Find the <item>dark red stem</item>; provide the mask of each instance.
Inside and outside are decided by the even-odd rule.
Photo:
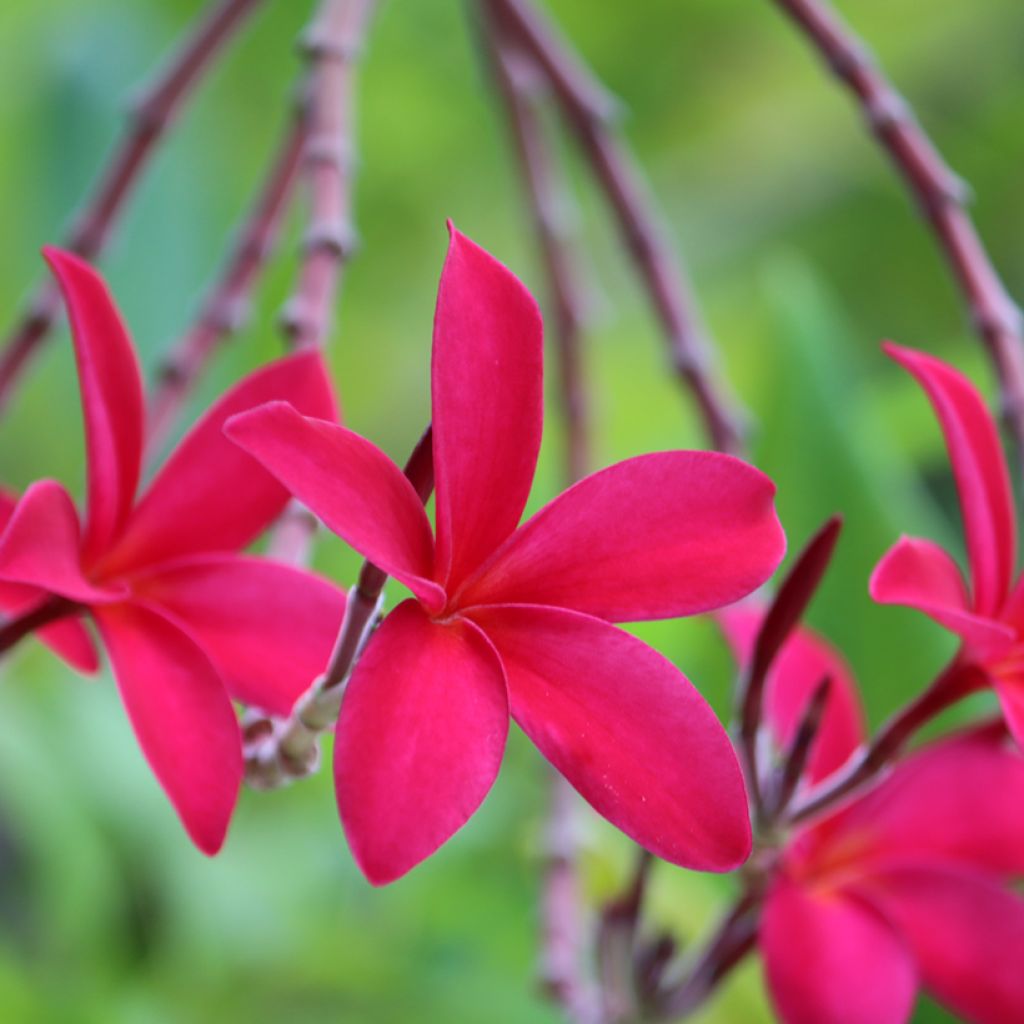
[[[16,645],[21,640],[33,632],[79,610],[81,606],[65,598],[55,596],[49,598],[26,613],[8,620],[0,626],[0,656]]]

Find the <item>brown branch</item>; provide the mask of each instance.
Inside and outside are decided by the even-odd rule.
[[[611,123],[610,108],[605,91],[595,84],[567,43],[555,33],[528,0],[484,0],[505,39],[516,40],[546,76],[566,122],[575,135],[618,221],[618,226],[663,327],[675,371],[695,397],[710,442],[721,451],[736,452],[742,448],[743,419],[733,399],[712,371],[710,338],[697,313],[691,286],[680,257],[659,228],[659,220],[639,167]]]
[[[1005,288],[965,207],[968,191],[961,180],[947,165],[919,123],[905,99],[896,90],[865,47],[824,0],[774,0],[778,7],[792,18],[829,67],[859,103],[869,127],[894,164],[933,229],[942,255],[949,265],[966,302],[975,327],[993,363],[1000,384],[1002,413],[1017,445],[1018,455],[1024,456],[1024,339],[1021,312]]]
[[[65,247],[90,260],[98,256],[104,247],[117,218],[152,155],[157,141],[162,137],[201,78],[260,0],[218,0],[201,18],[164,69],[133,106],[128,127],[63,243]],[[3,343],[0,359],[0,410],[6,405],[20,376],[34,352],[48,334],[60,305],[57,288],[50,281],[40,287]]]
[[[303,48],[309,62],[310,125],[302,156],[303,171],[309,192],[309,218],[296,285],[282,315],[282,326],[291,349],[324,348],[332,327],[334,310],[343,269],[357,242],[351,214],[354,164],[354,109],[355,63],[361,53],[376,0],[323,0],[313,23],[304,38]],[[316,525],[314,519],[296,503],[291,504],[275,529],[269,549],[275,557],[294,563],[306,562]]]
[[[192,326],[167,355],[158,372],[157,384],[150,399],[147,450],[151,453],[163,445],[189,394],[217,349],[245,325],[251,314],[251,297],[274,247],[284,213],[292,195],[308,130],[308,104],[303,97],[267,175],[238,233],[232,250],[218,278],[210,289]]]
[[[316,771],[319,759],[318,736],[336,723],[347,681],[378,621],[386,574],[370,562],[365,560],[356,585],[350,591],[344,617],[330,662],[325,672],[298,701],[288,719],[250,718],[245,727],[247,781],[256,788],[273,788]],[[428,426],[403,470],[425,505],[433,489],[432,431]]]

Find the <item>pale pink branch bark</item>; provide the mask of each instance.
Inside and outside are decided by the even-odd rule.
[[[92,261],[101,253],[120,212],[153,154],[156,145],[180,111],[183,104],[212,63],[218,57],[260,0],[217,0],[201,18],[162,71],[134,104],[126,132],[103,171],[63,243],[65,247]],[[36,349],[47,335],[61,304],[56,287],[49,281],[39,287],[3,343],[0,353],[0,410],[8,403],[15,385]]]

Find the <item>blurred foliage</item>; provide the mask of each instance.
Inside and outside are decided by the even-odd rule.
[[[959,528],[940,438],[920,395],[877,348],[883,335],[943,353],[991,390],[988,370],[927,231],[852,107],[767,0],[652,0],[623,6],[552,0],[555,15],[629,111],[624,130],[646,166],[672,235],[684,246],[728,376],[756,418],[755,458],[778,482],[780,508],[794,547],[833,511],[847,517],[838,557],[810,618],[841,646],[857,672],[874,723],[921,686],[950,650],[947,638],[909,613],[874,607],[866,596],[867,573],[887,544],[905,529],[958,545]],[[169,1024],[181,1022],[540,1022],[556,1019],[532,990],[545,774],[538,755],[516,735],[500,780],[480,815],[437,856],[392,888],[374,891],[361,880],[343,843],[326,774],[278,794],[245,794],[225,853],[209,862],[193,851],[137,753],[108,675],[93,683],[69,677],[51,656],[30,643],[5,667],[0,694],[0,1020]],[[401,460],[427,421],[430,315],[449,217],[520,272],[543,298],[543,282],[508,140],[477,56],[472,19],[458,0],[392,1],[376,20],[360,86],[358,219],[364,246],[348,273],[331,357],[349,422]],[[5,225],[0,300],[12,312],[41,268],[38,246],[56,239],[117,134],[124,102],[198,8],[198,0],[54,0],[0,6],[0,204]],[[184,327],[287,117],[298,64],[293,45],[310,5],[268,1],[167,140],[103,262],[148,367]],[[867,0],[845,5],[951,161],[975,187],[978,224],[1012,290],[1024,292],[1024,207],[1021,202],[1024,11],[1017,0],[925,5],[918,0]],[[580,194],[581,242],[593,297],[588,362],[600,463],[655,448],[702,444],[691,408],[667,372],[655,324],[578,159],[567,149]],[[14,487],[48,474],[82,485],[78,392],[64,332],[35,367],[0,429],[0,478]],[[194,401],[195,407],[280,347],[274,321],[294,270],[300,210],[264,287],[254,323],[223,353]],[[722,645],[707,622],[674,622],[637,629],[691,674],[724,716],[732,672]],[[651,917],[691,942],[728,897],[729,881],[662,868],[657,871]],[[630,844],[581,811],[590,897],[600,900],[622,883]],[[767,1020],[758,967],[749,963],[699,1019],[706,1022]],[[553,404],[534,506],[559,488],[560,422]],[[319,544],[318,565],[348,581],[357,562],[329,537]],[[923,1003],[918,1020],[950,1019]]]

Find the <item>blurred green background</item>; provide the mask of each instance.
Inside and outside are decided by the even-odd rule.
[[[545,776],[538,754],[517,735],[492,796],[467,828],[430,861],[387,890],[372,890],[360,877],[345,846],[325,775],[275,794],[245,793],[225,851],[213,862],[194,852],[140,758],[108,676],[78,679],[31,642],[5,665],[0,690],[0,1020],[19,1022],[422,1022],[514,1024],[557,1020],[533,988]],[[838,557],[810,616],[855,666],[873,722],[922,685],[951,649],[946,637],[911,614],[871,606],[865,580],[880,552],[904,529],[959,545],[955,505],[938,433],[919,394],[877,348],[882,336],[942,352],[991,391],[990,374],[929,235],[855,112],[769,0],[656,0],[618,5],[552,0],[551,9],[628,111],[624,130],[645,164],[672,237],[684,247],[728,377],[755,416],[755,459],[777,480],[783,521],[795,546],[833,511],[847,517]],[[347,277],[330,355],[349,423],[401,460],[427,421],[430,322],[448,215],[546,295],[512,151],[462,0],[390,0],[375,21],[360,83],[357,217],[364,244]],[[0,6],[0,208],[4,229],[0,300],[9,320],[41,268],[38,247],[56,240],[117,135],[126,99],[201,5],[195,0],[52,0]],[[310,4],[268,0],[166,141],[102,262],[149,368],[185,326],[288,116],[288,97],[299,68],[294,45]],[[1012,291],[1024,293],[1024,206],[1021,202],[1024,12],[1018,0],[926,5],[919,0],[866,0],[845,4],[952,163],[975,187],[977,222]],[[703,444],[692,410],[669,374],[656,326],[596,195],[567,147],[579,199],[581,249],[591,288],[587,365],[599,463],[658,448]],[[0,426],[0,480],[16,488],[47,474],[81,487],[81,426],[76,383],[65,330],[59,331]],[[274,321],[293,275],[301,210],[295,210],[251,325],[219,356],[193,407],[281,348]],[[694,679],[723,715],[728,711],[731,665],[707,622],[670,622],[638,629]],[[729,881],[659,868],[651,916],[686,942],[696,939],[728,897]],[[578,816],[592,905],[622,884],[630,846],[586,811]],[[701,1021],[769,1020],[756,963],[739,971]],[[560,489],[560,422],[552,404],[534,506]],[[329,537],[316,550],[317,565],[348,583],[357,561]],[[923,1001],[917,1020],[949,1019]]]

